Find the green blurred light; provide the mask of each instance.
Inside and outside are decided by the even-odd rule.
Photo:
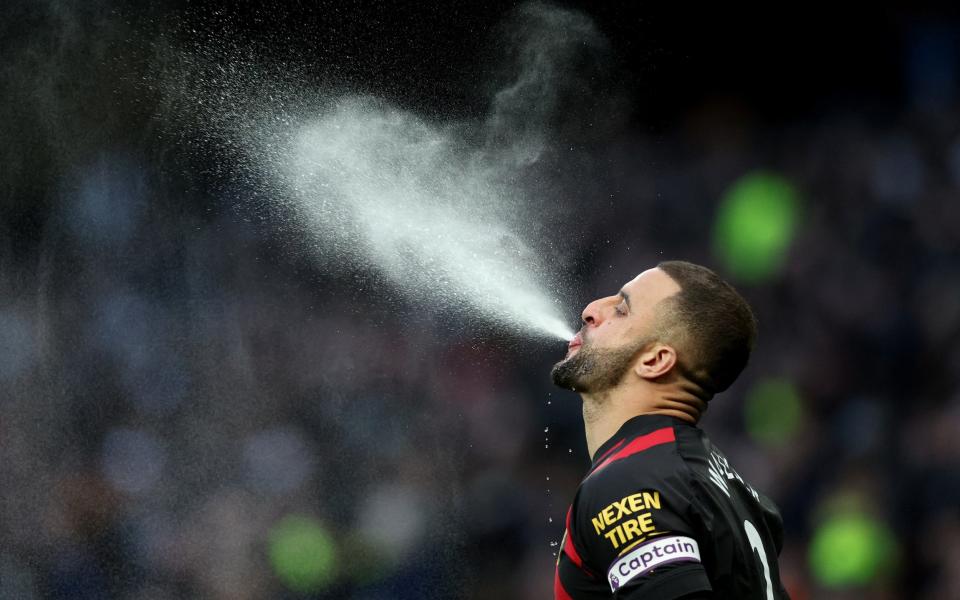
[[[799,194],[791,182],[774,173],[759,171],[741,177],[730,187],[721,200],[714,225],[713,240],[714,253],[734,278],[746,283],[761,283],[773,277],[781,268],[795,233],[800,210]]]
[[[755,384],[747,394],[744,409],[746,430],[756,442],[769,446],[781,446],[791,441],[803,424],[803,404],[799,393],[794,385],[787,379],[766,379]]]
[[[829,588],[847,588],[867,585],[883,577],[893,568],[896,558],[896,543],[893,536],[884,524],[864,514],[855,513],[834,516],[822,524],[814,533],[809,549],[809,562],[813,575],[822,586]]]
[[[269,556],[272,567],[281,581],[293,591],[305,593],[314,592],[325,588],[334,578],[337,565],[336,548],[331,537],[320,523],[308,517],[298,516],[288,516],[276,524],[269,534]]]

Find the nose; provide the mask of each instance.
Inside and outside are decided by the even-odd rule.
[[[601,299],[597,299],[587,305],[584,309],[581,315],[581,319],[585,325],[593,327],[599,326],[603,321]]]

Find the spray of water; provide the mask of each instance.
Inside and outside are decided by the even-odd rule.
[[[564,281],[561,258],[533,234],[542,216],[516,181],[549,150],[549,124],[562,104],[561,92],[583,76],[570,70],[583,54],[603,49],[605,42],[591,21],[582,14],[530,3],[516,11],[507,29],[516,51],[511,76],[490,100],[490,114],[475,123],[434,123],[371,96],[340,96],[307,103],[282,118],[266,110],[257,126],[245,129],[251,154],[269,183],[274,204],[295,217],[314,238],[316,249],[329,256],[347,256],[381,272],[395,286],[416,301],[478,317],[518,333],[565,339],[573,338],[558,299]]]
[[[567,339],[573,336],[559,299],[565,293],[564,260],[541,235],[544,221],[557,222],[530,199],[523,174],[550,153],[551,127],[561,112],[567,118],[570,105],[589,96],[583,65],[599,63],[582,58],[605,50],[605,39],[583,14],[535,3],[520,6],[505,28],[513,60],[499,88],[489,97],[490,114],[470,122],[433,122],[370,95],[326,94],[315,90],[291,92],[290,85],[252,85],[250,64],[220,67],[204,78],[215,94],[194,93],[191,97],[222,98],[209,117],[230,131],[229,144],[240,149],[264,186],[269,208],[295,220],[321,258],[345,259],[376,271],[416,302],[482,319],[519,334]],[[269,100],[236,102],[258,86]]]
[[[544,292],[554,284],[544,256],[524,241],[522,203],[516,191],[497,181],[496,173],[480,155],[461,151],[451,129],[444,129],[370,98],[341,98],[327,113],[297,128],[289,139],[281,169],[275,172],[294,201],[289,207],[308,224],[321,243],[347,254],[360,254],[401,289],[418,300],[468,310],[515,331],[569,339],[573,334],[560,315],[559,305]]]

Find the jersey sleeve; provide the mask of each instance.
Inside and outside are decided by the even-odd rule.
[[[582,487],[574,508],[575,518],[570,533],[575,544],[582,547],[583,561],[591,569],[604,577],[613,597],[623,599],[671,600],[699,593],[710,593],[711,587],[701,560],[700,541],[703,536],[699,531],[691,502],[692,494],[685,482],[672,475],[662,462],[679,459],[665,448],[659,463],[656,456],[644,455],[628,458],[590,475]]]

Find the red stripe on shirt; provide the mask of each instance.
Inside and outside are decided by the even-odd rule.
[[[570,531],[570,523],[572,511],[572,505],[568,511],[566,521],[566,529],[564,539],[565,540],[563,550],[577,567],[583,569],[583,562],[576,549],[573,543]]]
[[[621,439],[608,450],[594,462],[600,462],[623,444],[625,440]]]
[[[554,591],[555,597],[554,595],[555,600],[573,600],[571,596],[567,592],[563,586],[559,574],[559,564],[555,572]]]
[[[666,427],[636,438],[624,447],[601,462],[589,475],[593,475],[611,463],[648,449],[655,446],[673,442],[675,441],[675,434],[672,427]]]

